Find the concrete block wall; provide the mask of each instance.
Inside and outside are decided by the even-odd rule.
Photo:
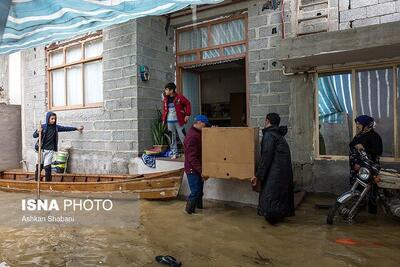
[[[248,34],[249,38],[248,53],[248,58],[249,68],[248,72],[250,97],[250,112],[251,126],[263,128],[266,114],[270,112],[275,112],[281,115],[283,124],[288,124],[290,115],[289,111],[291,86],[290,79],[282,74],[282,65],[276,58],[276,48],[279,44],[281,38],[280,23],[280,9],[274,10],[269,9],[262,11],[262,8],[265,1],[251,1],[254,3],[248,7]],[[286,28],[290,33],[290,14],[285,15],[285,24]]]
[[[339,14],[340,20],[339,29],[341,30],[379,24],[392,22],[396,21],[400,21],[400,1],[396,0],[339,0]]]
[[[103,90],[104,102],[103,107],[73,110],[57,111],[58,123],[62,125],[78,126],[83,125],[85,128],[83,134],[77,132],[59,133],[59,148],[66,147],[72,147],[69,163],[70,171],[88,173],[129,173],[128,167],[130,160],[137,156],[144,148],[148,148],[152,143],[150,126],[156,115],[156,107],[160,108],[162,89],[166,82],[174,80],[173,30],[169,30],[167,35],[165,29],[166,18],[160,17],[147,17],[112,26],[103,30]],[[48,102],[47,91],[44,47],[23,51],[25,123],[24,130],[26,137],[24,153],[24,158],[29,164],[30,170],[34,168],[35,153],[33,149],[34,141],[31,137],[35,127],[33,123],[35,117],[37,125],[40,119],[44,120]],[[139,67],[142,63],[150,68],[151,78],[149,82],[142,82],[139,77]]]
[[[8,103],[9,101],[9,96],[8,81],[9,77],[8,70],[8,55],[0,55],[0,103]]]
[[[174,36],[174,31],[172,27],[166,27],[167,21],[166,17],[146,17],[137,19],[137,62],[138,68],[142,65],[149,67],[150,77],[150,81],[142,81],[138,78],[137,85],[138,101],[137,105],[138,115],[138,147],[140,152],[152,146],[152,141],[151,126],[157,115],[156,108],[161,109],[161,94],[166,83],[171,82],[175,82],[175,75]]]
[[[297,20],[293,20],[293,27],[297,27],[297,34],[304,33],[316,32],[325,30],[330,31],[334,31],[338,30],[338,22],[339,18],[338,9],[338,0],[330,0],[326,3],[318,0],[302,0],[301,4],[306,7],[303,7],[297,16],[298,19],[316,18],[319,15],[325,16],[326,15],[329,17],[323,17],[302,22],[297,26],[294,25],[297,24]],[[297,0],[295,1],[289,1],[293,7],[292,9],[292,13],[297,12]],[[304,5],[315,3],[315,5],[307,6]],[[292,17],[296,17],[295,13]]]
[[[136,21],[132,21],[108,28],[103,31],[103,87],[104,103],[103,107],[74,110],[57,111],[58,123],[62,125],[78,126],[83,125],[85,129],[83,135],[77,132],[59,133],[59,148],[66,146],[71,146],[70,171],[74,172],[97,173],[128,173],[129,160],[138,154],[137,113],[137,87],[136,54]],[[44,116],[47,111],[47,91],[44,47],[23,51],[24,87],[25,124],[24,129],[26,136],[24,153],[23,157],[29,164],[30,170],[34,168],[35,153],[33,149],[34,141],[31,137],[34,130],[34,117],[37,125],[40,119],[44,120]]]
[[[279,28],[276,34],[272,34],[272,28],[276,27],[280,27],[280,20],[275,18],[280,17],[280,10],[266,10],[262,11],[263,1],[252,1],[248,9],[248,33],[249,39],[248,54],[249,72],[250,108],[251,126],[264,127],[266,113],[275,112],[281,115],[282,120],[280,124],[288,126],[288,133],[286,138],[291,148],[293,165],[296,178],[298,182],[309,187],[313,180],[312,170],[313,148],[313,115],[314,110],[313,101],[313,77],[300,75],[292,76],[287,76],[283,74],[282,65],[277,59],[276,54],[276,50],[282,38]],[[285,38],[296,36],[294,28],[290,25],[293,21],[294,10],[298,10],[295,2],[285,2],[285,27],[286,29]]]
[[[0,152],[0,171],[2,171],[21,167],[20,162],[22,158],[21,126],[21,106],[17,105],[12,105],[0,104]]]
[[[35,152],[33,148],[36,140],[32,136],[33,133],[40,121],[40,120],[44,121],[45,114],[47,110],[46,80],[45,67],[46,58],[45,57],[45,51],[44,47],[38,47],[25,50],[21,52],[21,61],[23,77],[22,86],[23,98],[24,100],[22,104],[24,113],[22,125],[22,130],[25,137],[23,141],[24,142],[23,146],[24,148],[22,157],[27,163],[27,165],[30,170],[34,170],[35,166],[36,158]]]

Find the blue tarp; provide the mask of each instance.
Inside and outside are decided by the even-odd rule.
[[[12,0],[10,5],[9,1],[0,0],[3,2],[0,12],[0,18],[8,12],[8,16],[0,44],[0,54],[9,53],[27,48],[51,43],[55,41],[62,40],[96,30],[102,29],[113,24],[121,23],[133,19],[150,15],[162,15],[180,10],[190,5],[213,4],[221,2],[223,0],[113,0]]]

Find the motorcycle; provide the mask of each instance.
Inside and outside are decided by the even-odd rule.
[[[357,170],[356,179],[350,190],[344,193],[338,197],[335,203],[329,210],[326,221],[327,224],[333,224],[333,223],[338,214],[347,222],[352,223],[360,211],[361,207],[366,204],[368,194],[372,189],[373,183],[377,183],[377,195],[379,202],[383,205],[385,213],[396,218],[400,218],[400,175],[394,170],[385,170],[380,168],[380,165],[370,160],[364,150],[354,152],[357,159],[357,164],[359,165],[359,169]]]

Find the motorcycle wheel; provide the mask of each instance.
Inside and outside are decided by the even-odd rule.
[[[341,205],[341,203],[337,202],[329,209],[329,211],[326,219],[326,223],[330,225],[332,225],[334,220],[334,218],[338,210]]]
[[[345,210],[349,211],[355,204],[359,198],[359,195],[355,195],[343,203],[337,202],[331,207],[328,213],[326,221],[327,224],[332,225],[334,221],[336,214],[337,214],[343,217],[346,221],[351,223],[352,219],[354,219],[358,213],[360,209],[358,207],[351,219],[351,221],[348,220],[348,212]]]

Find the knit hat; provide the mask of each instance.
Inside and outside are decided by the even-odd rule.
[[[357,122],[360,123],[363,127],[367,127],[369,128],[373,127],[374,123],[374,119],[371,117],[367,115],[362,115],[358,116],[355,120],[356,124]]]

